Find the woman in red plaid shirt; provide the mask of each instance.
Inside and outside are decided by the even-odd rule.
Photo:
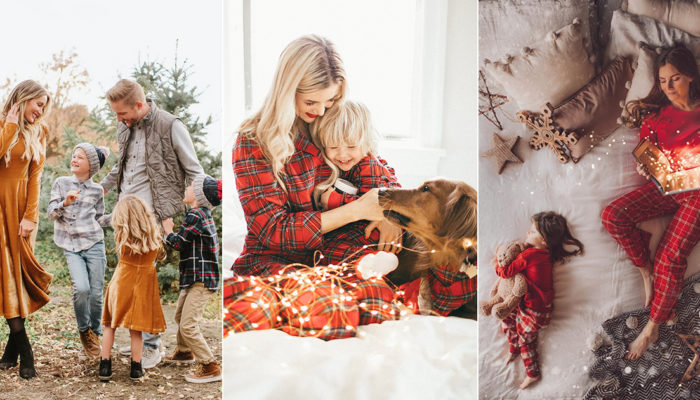
[[[329,177],[331,172],[320,151],[311,141],[309,126],[344,97],[346,81],[343,64],[332,44],[323,38],[312,35],[295,40],[281,54],[273,85],[261,110],[242,124],[233,152],[233,162],[237,189],[248,227],[244,250],[232,267],[237,276],[267,276],[278,272],[291,262],[314,266],[314,253],[319,250],[325,257],[323,264],[339,263],[354,254],[353,260],[366,253],[378,250],[369,239],[368,221],[380,231],[380,243],[400,242],[401,230],[386,221],[377,199],[378,189],[372,189],[355,201],[332,210],[318,211],[313,208],[313,189]],[[382,281],[358,281],[352,297],[390,305],[393,298],[393,291]],[[269,324],[247,323],[248,310],[242,315],[235,314],[229,306],[230,321],[225,318],[225,327],[235,330],[275,326],[274,315],[268,315]],[[250,283],[233,278],[224,285],[225,304],[232,304],[240,293],[249,290]],[[380,322],[384,319],[393,318],[392,307],[386,306],[386,313],[359,314],[359,323]],[[334,332],[325,338],[342,337],[344,333]],[[388,180],[397,185],[396,178],[392,175]]]
[[[653,181],[619,198],[606,207],[601,215],[603,223],[615,240],[625,249],[634,265],[639,268],[643,278],[645,291],[645,307],[651,306],[649,320],[640,335],[630,344],[626,358],[634,360],[639,358],[658,337],[660,325],[672,318],[687,266],[687,257],[700,238],[700,195],[697,190],[667,195],[663,195]],[[630,102],[627,106],[632,127],[640,127],[640,137],[652,140],[669,158],[679,171],[700,165],[698,150],[700,146],[700,75],[692,52],[682,46],[676,46],[660,54],[656,61],[655,84],[646,98]],[[650,255],[649,242],[651,234],[638,228],[636,223],[664,215],[674,215],[658,246],[653,262]],[[638,165],[637,171],[649,180],[649,174],[642,165]]]

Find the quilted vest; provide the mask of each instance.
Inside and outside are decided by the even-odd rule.
[[[182,201],[185,190],[185,180],[186,174],[179,161],[172,144],[171,132],[173,123],[178,118],[167,112],[159,109],[151,99],[146,99],[151,108],[150,118],[144,121],[146,152],[146,171],[150,181],[154,210],[159,219],[169,218],[186,210]],[[117,191],[120,191],[127,151],[132,131],[125,123],[119,123],[117,134],[117,140],[120,151],[118,163]]]

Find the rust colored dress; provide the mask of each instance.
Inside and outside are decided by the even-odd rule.
[[[38,223],[38,205],[41,174],[43,170],[45,157],[38,163],[28,159],[21,159],[25,148],[25,143],[21,137],[11,150],[10,161],[6,166],[5,156],[18,128],[18,124],[0,122],[0,293],[0,315],[8,319],[18,317],[25,318],[49,302],[48,289],[52,276],[40,266],[33,253],[33,247],[29,239],[19,237],[19,226],[22,218]],[[45,130],[41,142],[45,148]]]
[[[155,265],[155,261],[158,251],[156,250],[143,254],[132,253],[129,248],[124,248],[120,253],[120,260],[109,284],[105,295],[102,322],[104,326],[115,328],[119,327],[142,332],[157,333],[165,331],[166,326],[160,300],[158,283]]]

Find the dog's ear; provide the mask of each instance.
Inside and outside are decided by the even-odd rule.
[[[455,187],[448,197],[445,207],[446,211],[440,228],[437,233],[440,236],[454,238],[467,238],[476,237],[477,233],[477,205],[475,196],[470,196],[469,189],[474,190],[462,183]]]

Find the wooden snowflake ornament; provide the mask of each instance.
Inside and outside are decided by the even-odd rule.
[[[522,163],[522,160],[515,155],[512,150],[518,142],[519,136],[512,137],[504,140],[499,134],[493,133],[493,140],[494,146],[481,156],[495,159],[499,175],[501,174],[507,162]]]
[[[686,382],[692,379],[700,373],[700,364],[698,363],[700,356],[698,348],[700,347],[700,336],[696,335],[689,335],[681,334],[677,333],[676,335],[691,349],[694,354],[694,356],[690,364],[681,379],[681,383]]]
[[[560,162],[565,163],[569,161],[568,146],[575,144],[578,140],[574,132],[566,132],[561,128],[556,126],[551,119],[553,108],[549,103],[542,109],[542,113],[535,113],[523,110],[516,114],[521,123],[526,124],[528,128],[534,132],[529,142],[530,149],[539,150],[545,147],[549,147],[556,155]]]

